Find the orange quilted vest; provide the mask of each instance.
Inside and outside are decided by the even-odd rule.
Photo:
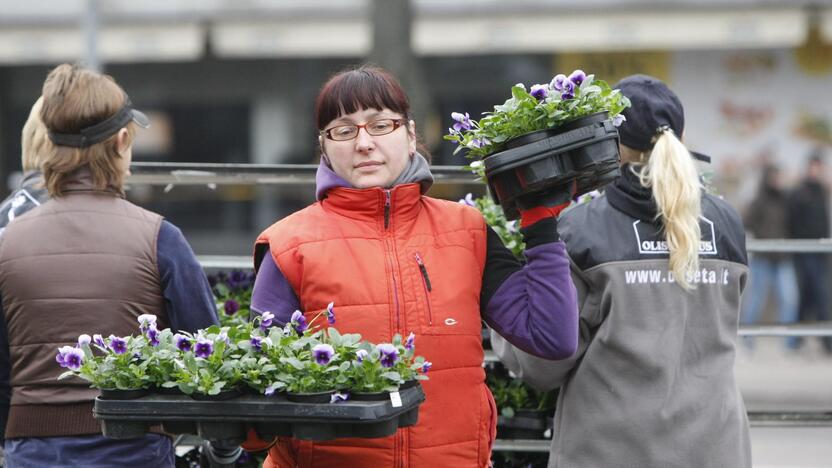
[[[267,243],[273,259],[295,292],[309,320],[334,300],[337,329],[343,333],[360,333],[362,338],[376,343],[389,342],[394,334],[416,333],[416,352],[434,364],[422,385],[427,397],[420,409],[418,425],[400,430],[393,436],[376,439],[341,439],[327,443],[281,439],[271,450],[264,466],[295,467],[487,467],[495,434],[496,412],[490,391],[484,382],[479,299],[486,251],[486,230],[483,218],[476,210],[461,204],[421,196],[418,184],[405,184],[389,190],[377,188],[366,189],[336,188],[327,192],[327,198],[275,223],[258,237],[258,244]]]

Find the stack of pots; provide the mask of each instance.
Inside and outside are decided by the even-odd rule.
[[[490,192],[496,203],[500,204],[508,219],[519,219],[519,209],[529,208],[541,204],[554,206],[567,202],[576,197],[604,186],[620,175],[619,164],[618,131],[605,111],[579,118],[554,128],[537,131],[509,140],[503,151],[491,154],[484,159],[485,172]]]

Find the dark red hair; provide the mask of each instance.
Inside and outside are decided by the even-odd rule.
[[[410,105],[407,95],[398,81],[392,74],[380,68],[369,66],[363,66],[358,68],[342,71],[336,74],[323,85],[317,97],[315,104],[315,116],[318,130],[323,130],[327,124],[344,115],[350,114],[359,110],[372,108],[380,111],[385,108],[402,115],[405,119],[410,119]]]

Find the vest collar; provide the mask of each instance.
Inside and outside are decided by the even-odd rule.
[[[410,221],[416,218],[421,207],[421,195],[420,184],[416,183],[397,185],[389,190],[377,187],[364,189],[359,189],[343,187],[335,187],[328,190],[325,198],[320,202],[325,210],[359,221],[381,222],[382,227],[387,213],[389,229],[403,221]]]
[[[84,166],[69,174],[63,184],[63,191],[66,193],[92,192],[117,196],[121,198],[125,198],[123,192],[112,186],[108,186],[103,190],[96,187],[91,172],[88,167]]]

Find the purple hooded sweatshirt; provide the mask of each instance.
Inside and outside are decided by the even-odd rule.
[[[503,244],[499,237],[492,229],[488,228],[486,260],[481,297],[481,314],[486,323],[508,341],[524,351],[542,358],[555,360],[570,357],[576,351],[578,335],[577,295],[570,273],[570,264],[563,242],[558,239],[556,218],[548,218],[522,230],[527,246],[525,253],[527,263],[523,266]],[[298,297],[270,255],[265,254],[259,266],[252,296],[251,309],[253,315],[268,311],[275,315],[275,325],[288,323],[293,312],[300,309]],[[322,161],[316,175],[316,194],[319,201],[324,199],[328,190],[339,187],[351,187],[349,183],[339,176]],[[409,176],[398,183],[421,183],[423,195],[433,181],[425,161],[419,156],[405,171]]]

